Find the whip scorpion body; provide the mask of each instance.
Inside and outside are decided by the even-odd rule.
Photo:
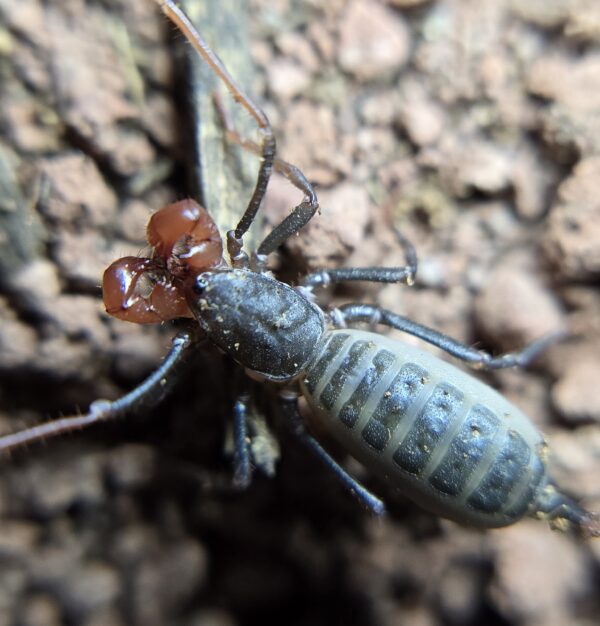
[[[261,139],[258,145],[241,137],[224,121],[229,138],[261,156],[255,190],[236,228],[226,234],[226,261],[220,234],[208,212],[190,199],[166,206],[151,217],[146,234],[153,251],[149,258],[127,257],[114,262],[104,273],[103,287],[107,313],[128,321],[149,324],[188,316],[197,322],[194,328],[179,333],[161,366],[135,389],[116,401],[96,400],[86,414],[59,419],[0,437],[0,450],[6,450],[117,417],[158,402],[177,379],[189,352],[197,348],[199,338],[210,341],[253,377],[277,387],[280,412],[294,433],[308,446],[368,510],[380,515],[385,505],[345,471],[306,429],[298,408],[298,396],[302,394],[319,422],[350,454],[428,510],[465,524],[487,527],[506,526],[527,515],[545,518],[555,527],[571,526],[589,534],[599,534],[597,519],[557,489],[548,474],[548,444],[529,419],[494,390],[463,371],[423,351],[377,333],[352,328],[358,324],[382,325],[414,335],[472,366],[486,370],[527,365],[556,338],[544,337],[517,353],[493,357],[381,307],[357,302],[329,310],[319,307],[312,292],[315,287],[349,281],[412,284],[418,267],[413,246],[399,235],[406,257],[405,266],[331,269],[308,274],[296,288],[279,281],[267,269],[268,256],[305,225],[319,209],[316,192],[299,169],[277,158],[274,138],[267,116],[243,91],[175,3],[167,0],[157,3],[258,125]],[[251,256],[244,251],[243,238],[260,208],[273,168],[285,175],[304,195],[303,201],[265,237]],[[248,441],[247,422],[250,398],[244,394],[233,402],[235,484],[245,487],[251,479],[253,459]]]

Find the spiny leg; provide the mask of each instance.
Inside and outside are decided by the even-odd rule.
[[[257,249],[257,255],[260,266],[265,264],[265,257],[282,245],[288,238],[299,231],[312,218],[319,208],[318,200],[314,188],[299,168],[275,156],[273,164],[274,169],[284,176],[297,188],[304,193],[304,201],[296,206],[288,216],[266,236]],[[216,108],[229,141],[236,143],[252,153],[260,155],[261,151],[260,147],[253,141],[243,137],[235,130],[218,94],[214,93],[213,97]]]
[[[195,28],[185,13],[171,0],[155,0],[163,12],[181,32],[208,65],[225,85],[236,102],[240,103],[256,121],[262,136],[260,146],[261,163],[254,191],[247,207],[235,230],[227,232],[227,244],[228,252],[234,265],[247,265],[247,258],[242,249],[243,244],[242,237],[248,230],[254,220],[264,196],[271,175],[276,149],[276,142],[268,118],[262,110],[243,90],[230,74],[222,62],[205,41]]]
[[[462,343],[450,337],[376,305],[356,303],[344,305],[335,310],[333,318],[347,324],[361,323],[379,324],[402,331],[417,337],[441,349],[474,367],[484,370],[492,370],[517,366],[526,367],[544,351],[553,344],[567,335],[562,331],[548,334],[534,341],[518,352],[495,356]]]
[[[286,391],[280,394],[280,408],[292,431],[302,442],[314,452],[343,485],[349,491],[372,513],[376,515],[382,515],[385,511],[385,506],[382,501],[372,494],[341,467],[310,434],[306,432],[302,418],[299,412],[296,393]]]
[[[116,419],[127,413],[158,404],[177,382],[179,375],[189,353],[196,346],[197,341],[191,333],[186,331],[178,334],[173,340],[172,347],[159,368],[128,394],[114,401],[96,400],[90,406],[87,414],[61,418],[40,424],[17,432],[0,436],[0,452],[11,451],[37,441],[53,437],[89,426],[96,423]]]

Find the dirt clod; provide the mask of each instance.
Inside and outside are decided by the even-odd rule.
[[[560,277],[573,280],[592,280],[600,276],[600,197],[598,193],[598,181],[600,177],[600,157],[590,157],[579,162],[571,176],[559,187],[557,202],[552,209],[543,243],[544,252]]]
[[[391,12],[385,6],[361,0],[350,0],[340,25],[340,41],[338,55],[340,66],[359,80],[373,80],[399,70],[408,60],[410,44],[410,33],[400,15]]]

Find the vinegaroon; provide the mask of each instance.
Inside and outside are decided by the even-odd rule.
[[[544,337],[516,353],[493,357],[381,307],[357,302],[326,311],[316,304],[311,290],[320,285],[352,281],[413,284],[417,268],[416,254],[410,242],[398,237],[406,255],[406,266],[331,269],[308,274],[297,289],[277,280],[267,269],[267,257],[312,219],[319,206],[313,187],[299,169],[277,158],[274,136],[266,115],[240,87],[173,0],[161,0],[157,3],[258,125],[261,138],[259,145],[242,138],[227,126],[229,138],[260,155],[260,168],[252,197],[236,228],[226,234],[227,263],[218,229],[209,214],[193,200],[178,201],[153,214],[146,233],[153,250],[151,258],[126,257],[113,263],[103,275],[104,305],[110,315],[136,323],[153,323],[186,316],[197,320],[196,328],[179,333],[161,366],[135,389],[116,401],[96,400],[86,414],[54,420],[0,438],[0,450],[7,451],[35,441],[115,418],[159,401],[176,380],[188,354],[196,349],[200,336],[212,342],[252,376],[279,387],[279,410],[294,432],[368,509],[377,515],[384,511],[383,503],[348,474],[306,430],[298,409],[298,397],[301,393],[322,425],[349,453],[428,510],[461,523],[485,527],[507,526],[528,514],[546,519],[557,528],[573,527],[593,536],[600,534],[599,520],[557,489],[547,472],[548,452],[546,441],[527,417],[486,384],[427,353],[379,334],[351,328],[358,323],[378,324],[414,335],[472,366],[487,370],[527,365],[555,339]],[[280,171],[305,195],[303,201],[265,237],[251,257],[243,250],[243,238],[257,215],[273,169]],[[251,482],[252,462],[246,427],[250,399],[242,395],[233,405],[235,482],[242,487]]]

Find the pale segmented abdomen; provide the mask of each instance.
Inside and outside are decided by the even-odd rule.
[[[546,482],[545,452],[546,445],[541,435],[526,416],[491,388],[459,369],[425,352],[395,340],[369,332],[343,329],[330,332],[317,357],[301,382],[302,391],[314,412],[336,439],[365,466],[385,476],[410,497],[433,512],[464,523],[493,527],[511,524],[525,514]]]

